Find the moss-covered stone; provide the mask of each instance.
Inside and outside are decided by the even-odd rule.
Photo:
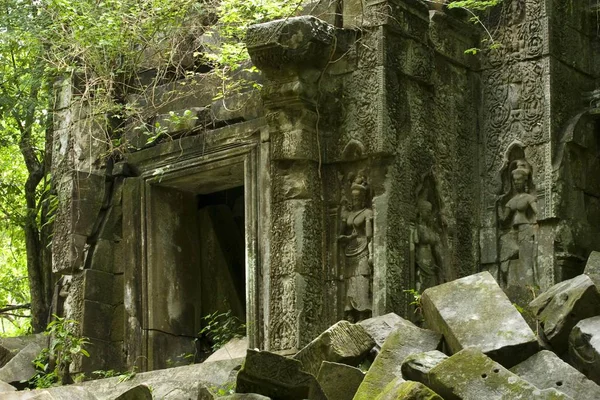
[[[429,372],[430,388],[447,400],[478,400],[482,399],[489,400],[547,400],[570,399],[572,398],[553,389],[542,390],[509,371],[477,349],[469,348],[459,352],[440,363]]]
[[[432,331],[419,328],[411,324],[407,324],[402,326],[389,335],[374,362],[367,373],[354,399],[357,400],[371,400],[381,393],[388,384],[396,378],[402,377],[401,366],[405,358],[409,355],[437,349],[441,342],[441,335]]]
[[[303,370],[317,376],[320,368],[323,361],[338,362],[356,366],[365,358],[371,349],[376,345],[373,339],[361,325],[356,325],[346,321],[339,321],[321,334],[296,354],[294,358],[298,360],[302,363]]]
[[[420,382],[406,381],[400,378],[397,378],[388,384],[383,391],[375,400],[443,400],[442,398],[429,388]]]
[[[455,353],[467,347],[475,347],[506,367],[511,367],[532,355],[538,350],[537,338],[524,319],[510,301],[489,272],[482,272],[425,290],[421,298],[424,317],[427,325],[430,329],[442,333],[451,353]]]

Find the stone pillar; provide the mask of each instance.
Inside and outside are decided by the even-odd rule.
[[[265,79],[262,95],[270,131],[271,214],[270,218],[271,240],[269,265],[262,266],[268,276],[265,291],[265,348],[271,350],[291,350],[300,348],[314,338],[323,327],[320,319],[324,287],[322,278],[323,250],[323,208],[320,166],[321,157],[318,128],[317,98],[319,79],[326,65],[333,46],[333,27],[314,17],[307,16],[286,19],[253,26],[249,30],[247,39],[248,49],[254,64],[263,72]]]

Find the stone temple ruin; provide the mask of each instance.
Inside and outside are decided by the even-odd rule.
[[[215,83],[205,82],[157,111],[157,119],[191,110],[197,117],[190,126],[169,126],[173,138],[125,155],[117,162],[105,162],[106,143],[78,95],[76,82],[67,79],[57,86],[53,170],[59,201],[53,245],[53,273],[62,276],[54,311],[79,321],[93,348],[78,370],[139,368],[144,371],[165,368],[172,358],[189,351],[208,313],[229,311],[246,323],[249,348],[295,352],[342,318],[354,322],[393,312],[410,319],[414,314],[412,290],[418,291],[487,270],[514,303],[525,305],[538,293],[582,273],[590,252],[600,249],[600,62],[597,1],[506,0],[492,16],[490,28],[501,48],[474,56],[464,50],[479,46],[480,34],[461,14],[431,9],[420,0],[339,0],[305,7],[305,15],[253,26],[246,37],[252,62],[261,72],[263,88],[214,101]],[[158,97],[177,86],[177,82],[154,89]],[[128,140],[134,144],[141,133],[131,128]]]

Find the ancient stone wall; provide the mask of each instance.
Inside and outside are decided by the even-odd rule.
[[[57,88],[54,176],[59,198],[54,246],[54,272],[66,276],[62,312],[82,322],[82,331],[98,348],[79,368],[90,370],[124,365],[152,369],[167,367],[169,358],[197,351],[195,339],[204,322],[202,318],[219,306],[216,299],[225,299],[223,308],[244,309],[250,346],[271,350],[297,350],[339,319],[359,320],[393,311],[411,318],[414,292],[485,269],[490,271],[514,301],[522,301],[536,286],[547,287],[578,272],[589,251],[600,247],[596,234],[600,212],[600,189],[594,178],[600,170],[596,96],[585,106],[581,94],[592,91],[599,74],[593,13],[584,4],[568,7],[560,1],[508,0],[490,16],[487,27],[501,47],[472,56],[464,50],[478,46],[481,33],[458,11],[432,11],[418,0],[348,1],[306,6],[304,15],[252,26],[246,41],[253,64],[261,70],[262,92],[243,92],[214,102],[216,86],[210,75],[197,82],[184,80],[152,88],[158,99],[180,89],[180,97],[152,110],[170,134],[148,144],[133,123],[124,138],[142,149],[121,155],[116,162],[107,155],[106,133],[78,96],[76,85],[66,79]],[[214,272],[215,265],[226,266],[227,241],[219,237],[211,212],[198,210],[201,197],[243,186],[243,205],[220,208],[229,227],[240,221],[244,237],[245,273],[221,285],[214,279],[228,279],[235,269]],[[187,109],[196,118],[186,127],[170,123],[169,111],[181,116]],[[143,104],[140,92],[128,99]]]

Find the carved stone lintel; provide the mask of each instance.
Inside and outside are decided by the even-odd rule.
[[[249,28],[246,39],[248,51],[254,64],[269,77],[287,72],[296,72],[300,69],[321,68],[326,64],[334,42],[334,27],[313,16],[301,16],[254,25]]]

